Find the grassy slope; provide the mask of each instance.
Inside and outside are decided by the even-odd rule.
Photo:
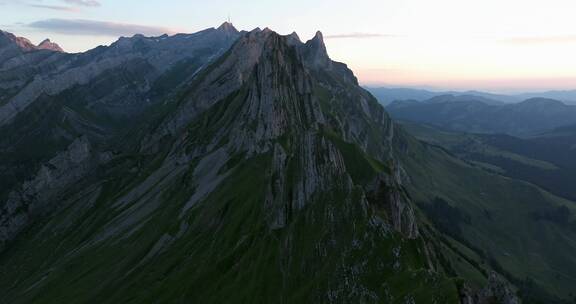
[[[570,136],[562,136],[556,137],[547,135],[526,139],[521,139],[506,135],[493,135],[471,134],[445,131],[426,125],[411,123],[404,123],[403,126],[412,134],[423,141],[438,145],[466,160],[484,169],[510,177],[514,179],[523,180],[535,184],[549,192],[572,201],[576,201],[576,192],[573,181],[576,177],[576,166],[574,161],[573,152],[570,146],[573,141]]]
[[[187,302],[201,299],[203,303],[226,303],[314,302],[327,290],[340,292],[366,286],[372,291],[384,294],[385,288],[389,291],[394,303],[403,301],[408,294],[421,301],[435,297],[445,303],[456,302],[454,285],[451,281],[425,271],[425,262],[422,257],[421,241],[405,241],[393,233],[381,237],[367,221],[358,201],[341,201],[344,194],[335,189],[298,214],[287,228],[274,231],[268,229],[262,204],[267,167],[270,159],[265,155],[239,165],[221,187],[190,212],[183,223],[177,220],[183,204],[190,193],[184,190],[189,182],[186,174],[179,175],[161,194],[162,202],[144,221],[147,225],[126,227],[126,231],[97,242],[98,236],[112,225],[112,220],[120,211],[109,206],[117,194],[113,187],[121,181],[114,181],[98,187],[87,188],[85,199],[92,196],[97,199],[93,205],[82,208],[76,201],[53,217],[29,230],[0,261],[0,286],[6,286],[2,299],[7,303],[116,303]],[[161,238],[175,239],[155,255],[145,258]],[[186,233],[178,237],[179,231],[187,225]],[[401,253],[398,259],[393,254],[398,248]],[[337,215],[336,222],[328,215]],[[347,281],[353,286],[342,286]],[[392,265],[398,260],[399,267]]]
[[[439,130],[439,129],[422,124],[412,123],[407,122],[402,124],[405,129],[411,134],[420,140],[445,147],[451,150],[465,152],[469,154],[473,154],[484,155],[488,157],[498,157],[527,166],[542,170],[556,170],[559,168],[552,163],[545,161],[536,159],[523,155],[500,149],[484,142],[479,138],[473,134]]]
[[[428,204],[436,197],[442,198],[469,218],[468,222],[455,223],[462,231],[455,237],[470,244],[487,259],[493,259],[507,272],[516,278],[522,280],[530,278],[549,292],[567,298],[576,284],[576,230],[547,221],[537,221],[532,214],[544,208],[556,208],[563,205],[572,210],[576,210],[574,203],[554,196],[530,184],[514,180],[479,169],[457,159],[438,148],[410,141],[410,154],[403,154],[404,164],[412,179],[410,192],[419,204]]]

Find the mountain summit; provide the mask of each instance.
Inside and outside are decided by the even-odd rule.
[[[64,52],[64,50],[57,44],[51,41],[49,40],[51,39],[45,39],[35,48],[40,49],[42,49],[54,51],[59,52]]]
[[[231,35],[236,35],[240,32],[233,26],[233,24],[229,22],[225,22],[216,29],[218,30],[227,33]]]
[[[18,37],[11,33],[2,31],[0,29],[0,48],[3,48],[11,46],[15,46],[22,50],[23,51],[30,51],[36,49],[36,47],[27,39],[22,37]]]

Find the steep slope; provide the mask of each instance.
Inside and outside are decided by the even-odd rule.
[[[18,37],[8,32],[0,31],[0,61],[3,61],[12,56],[19,55],[37,49],[28,39],[22,37]]]
[[[0,182],[0,199],[5,198],[9,191],[39,169],[41,163],[46,162],[61,153],[80,136],[87,136],[93,145],[108,146],[110,140],[129,129],[139,120],[149,117],[155,104],[167,101],[180,85],[188,82],[201,70],[230,47],[240,34],[232,25],[226,24],[217,29],[208,29],[191,35],[181,34],[173,36],[147,37],[139,35],[129,38],[122,38],[109,47],[102,47],[80,54],[67,54],[44,50],[31,50],[0,62],[0,120]]]
[[[449,130],[472,133],[498,133],[519,136],[527,136],[537,134],[558,127],[576,123],[576,106],[566,105],[556,100],[537,98],[530,99],[516,104],[497,105],[479,101],[475,98],[470,98],[466,100],[459,99],[441,98],[441,100],[430,100],[422,102],[406,102],[401,101],[393,103],[386,107],[387,110],[393,118],[410,122],[424,123]]]
[[[137,71],[136,79],[113,79],[115,87],[111,89],[102,84],[99,93],[107,89],[115,93],[113,89],[124,88],[132,83],[141,91],[147,92],[154,89],[154,83],[160,76],[173,77],[192,74],[196,70],[226,50],[235,41],[240,33],[230,25],[226,24],[217,29],[208,29],[191,35],[181,34],[172,36],[146,37],[139,35],[129,38],[122,38],[109,47],[102,47],[80,54],[62,54],[57,52],[42,50],[30,50],[22,56],[16,56],[6,60],[0,60],[0,69],[9,79],[0,79],[0,85],[11,86],[15,93],[0,106],[0,126],[11,123],[19,113],[25,110],[44,94],[55,96],[73,88],[104,82],[103,78],[131,71]],[[119,102],[124,96],[116,96],[114,102]],[[179,73],[181,75],[163,75],[168,72]],[[132,98],[122,103],[131,103]]]
[[[434,229],[426,225],[419,230],[413,207],[402,184],[403,171],[392,149],[396,134],[393,124],[377,101],[361,88],[345,65],[329,60],[320,33],[304,45],[294,35],[283,37],[267,29],[244,34],[229,51],[181,86],[175,86],[173,96],[153,106],[153,116],[137,121],[129,133],[116,135],[107,146],[99,146],[89,137],[79,137],[68,148],[65,157],[56,157],[43,166],[35,177],[8,198],[26,201],[32,195],[42,202],[17,207],[9,201],[2,228],[6,231],[24,214],[37,220],[14,239],[8,239],[6,249],[0,256],[0,286],[7,286],[2,299],[10,303],[93,302],[105,303],[138,302],[268,303],[273,302],[459,303],[462,281],[448,278],[436,251],[437,241]],[[488,288],[476,295],[466,288],[467,299],[501,299],[513,296],[494,276]],[[61,180],[54,188],[45,177],[74,169],[75,181]],[[476,269],[464,261],[466,269]],[[54,206],[50,212],[42,206]]]
[[[434,145],[424,145],[409,141],[405,143],[407,153],[401,157],[411,180],[408,187],[413,199],[442,232],[472,249],[481,256],[483,261],[503,273],[520,288],[520,292],[529,303],[568,303],[572,300],[573,287],[576,283],[576,261],[574,254],[576,247],[576,203],[555,196],[531,184],[502,176],[495,166],[482,163],[464,161],[454,157],[457,148],[465,145],[477,153],[505,157],[513,161],[543,168],[552,164],[498,148],[482,141],[483,136],[451,133],[432,129],[409,127],[414,133]],[[470,161],[468,155],[458,154]]]
[[[31,78],[45,67],[49,67],[51,62],[57,61],[61,54],[47,50],[40,50],[27,39],[19,37],[7,32],[0,31],[0,108],[4,107],[7,102],[21,89],[24,84],[31,80]]]

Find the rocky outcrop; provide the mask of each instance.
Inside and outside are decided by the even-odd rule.
[[[501,304],[520,304],[521,302],[508,282],[495,272],[491,272],[489,276],[487,286],[478,291],[474,291],[466,284],[460,288],[460,298],[462,304],[490,304],[494,303]]]
[[[42,165],[34,177],[24,183],[18,188],[9,193],[7,200],[0,210],[0,250],[31,222],[35,217],[53,209],[57,203],[57,197],[82,178],[99,164],[109,160],[110,154],[98,154],[94,152],[90,143],[86,137],[79,137],[66,150],[60,153],[46,163]]]
[[[123,133],[123,128],[114,129],[115,125],[126,126],[153,104],[152,100],[165,102],[168,95],[177,91],[180,84],[186,83],[196,76],[198,72],[228,49],[240,34],[231,24],[225,24],[218,29],[210,29],[194,34],[180,34],[172,36],[146,37],[139,35],[129,38],[122,38],[109,47],[100,47],[81,54],[68,54],[54,51],[57,46],[47,39],[37,47],[25,40],[4,32],[0,32],[0,136],[0,152],[9,154],[26,148],[27,144],[52,140],[66,142],[79,135],[85,135],[79,145],[78,139],[65,151],[58,152],[48,149],[45,156],[39,153],[37,163],[28,162],[25,166],[31,169],[9,172],[5,176],[19,178],[11,184],[25,183],[14,189],[3,189],[2,194],[10,193],[7,201],[1,202],[0,239],[2,243],[14,237],[31,219],[54,195],[87,172],[81,162],[77,163],[72,159],[67,163],[69,156],[80,155],[78,149],[88,143],[87,139],[103,141]],[[7,135],[22,131],[27,137],[15,141],[13,136]],[[102,144],[94,142],[88,145],[92,154],[98,154],[93,144]],[[5,159],[0,166],[10,165],[10,159]],[[171,87],[162,91],[157,88],[161,85]],[[33,176],[27,176],[39,167],[39,171]],[[38,130],[42,132],[26,132],[22,130]]]
[[[385,211],[394,229],[408,238],[413,239],[417,238],[419,234],[414,211],[410,201],[406,194],[404,189],[401,185],[401,181],[394,175],[380,174],[372,184],[368,188],[369,194],[368,199],[372,204]]]
[[[39,49],[48,50],[58,52],[64,52],[64,51],[58,44],[51,41],[49,40],[51,39],[46,39],[39,43],[38,46],[35,48]]]
[[[23,51],[31,51],[36,49],[36,47],[27,39],[22,37],[18,37],[13,34],[6,32],[0,30],[0,50],[10,47],[16,47]]]
[[[332,63],[332,62],[328,56],[325,44],[324,45],[323,35],[319,30],[311,40],[307,41],[304,50],[304,56],[308,62],[310,64],[317,67],[330,68]]]

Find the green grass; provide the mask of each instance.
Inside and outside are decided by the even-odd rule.
[[[118,176],[101,185],[86,188],[85,198],[69,203],[52,217],[34,226],[5,254],[0,257],[0,286],[6,286],[3,299],[11,303],[120,303],[191,302],[214,303],[296,303],[324,301],[327,292],[337,294],[340,299],[374,301],[373,294],[384,295],[388,289],[390,303],[403,303],[409,297],[423,302],[433,298],[443,303],[458,303],[455,282],[442,275],[427,272],[420,241],[407,241],[395,233],[382,233],[378,227],[369,224],[369,217],[380,216],[372,210],[368,214],[360,202],[362,190],[356,187],[351,193],[335,188],[328,192],[316,194],[304,209],[295,211],[287,227],[271,231],[266,220],[268,210],[263,198],[269,182],[270,155],[265,154],[254,158],[230,163],[227,177],[216,190],[179,220],[182,207],[193,192],[190,168],[177,175],[158,193],[140,199],[121,209],[112,208],[112,203],[122,193],[138,184],[142,176]],[[116,227],[115,218],[127,216],[121,213],[131,208],[151,208],[155,210],[140,221],[107,238],[101,238],[104,231]],[[160,238],[171,238],[163,250],[144,260]],[[135,160],[128,158],[115,165],[118,175]],[[96,202],[86,207],[81,203],[91,197]],[[392,254],[396,248],[401,248],[398,259]],[[295,172],[301,170],[295,162]],[[155,198],[161,200],[161,204],[154,203]],[[396,259],[400,268],[393,266]]]
[[[514,180],[478,169],[456,159],[435,147],[422,145],[418,153],[404,156],[404,163],[412,179],[410,192],[415,200],[421,203],[429,203],[431,197],[442,197],[471,217],[471,222],[462,226],[462,234],[457,237],[461,240],[473,245],[477,252],[483,255],[484,260],[494,259],[513,279],[521,280],[531,278],[551,294],[567,297],[576,283],[576,257],[571,253],[576,251],[576,231],[550,222],[534,220],[533,213],[545,206],[566,206],[572,210],[576,210],[574,203],[559,198],[545,192],[530,184]]]
[[[453,151],[460,152],[464,154],[476,154],[491,157],[499,157],[525,165],[544,170],[558,170],[557,166],[549,162],[536,159],[503,150],[487,144],[473,134],[445,131],[421,124],[411,123],[404,123],[403,125],[409,133],[413,135],[422,141],[441,146]]]

